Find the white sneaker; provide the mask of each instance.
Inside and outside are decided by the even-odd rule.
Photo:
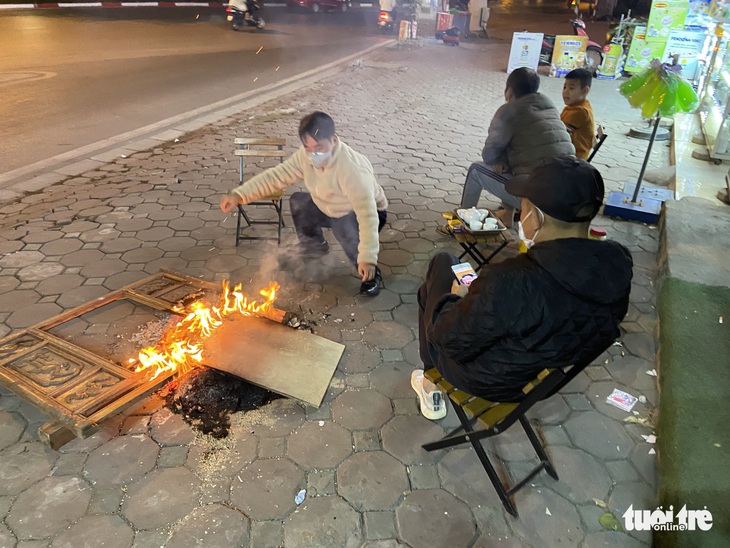
[[[424,380],[424,371],[420,369],[412,371],[411,378],[411,386],[416,393],[419,399],[421,412],[423,416],[431,420],[438,420],[443,418],[447,415],[446,399],[444,393],[433,383],[427,379]]]

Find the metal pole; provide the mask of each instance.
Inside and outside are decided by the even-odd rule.
[[[642,165],[633,196],[631,202],[636,203],[638,196],[641,184],[648,162],[649,158],[661,118],[658,114],[655,119],[654,125],[651,136],[649,142],[648,148]]]

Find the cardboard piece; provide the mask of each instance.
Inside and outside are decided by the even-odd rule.
[[[204,365],[238,376],[252,383],[282,395],[296,399],[316,407],[320,406],[344,350],[344,345],[323,338],[303,330],[299,330],[261,318],[240,316],[224,322],[206,342],[203,351]]]

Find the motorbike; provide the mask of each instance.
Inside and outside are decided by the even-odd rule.
[[[601,65],[603,58],[603,49],[597,42],[590,40],[586,31],[586,26],[580,14],[570,21],[575,35],[579,36],[583,36],[587,38],[587,44],[585,56],[585,68],[594,73]],[[545,35],[542,42],[542,46],[539,61],[540,65],[550,66],[554,47],[555,36]]]
[[[381,11],[378,17],[378,21],[377,25],[381,33],[386,34],[392,33],[394,29],[394,18],[391,13],[393,12]]]
[[[263,29],[265,25],[264,19],[257,14],[261,10],[261,6],[257,0],[247,0],[237,6],[232,4],[226,6],[227,21],[231,22],[231,28],[235,31],[239,29],[242,25],[254,26],[259,29]]]

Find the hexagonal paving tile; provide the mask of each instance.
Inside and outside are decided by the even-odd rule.
[[[340,361],[338,368],[348,373],[366,373],[377,367],[381,362],[381,357],[380,352],[365,344],[355,342],[347,344],[343,355]]]
[[[166,227],[154,227],[147,229],[138,231],[135,237],[144,242],[160,242],[175,235],[174,231]]]
[[[259,440],[247,430],[234,428],[226,440],[230,443],[230,448],[220,454],[225,455],[212,472],[209,464],[210,454],[207,447],[202,445],[192,444],[189,450],[186,465],[200,477],[206,479],[220,477],[231,477],[256,459]]]
[[[22,268],[42,261],[44,257],[39,251],[19,251],[7,254],[0,258],[0,267],[5,268]]]
[[[287,455],[298,464],[305,468],[334,468],[352,452],[352,438],[350,432],[330,421],[325,421],[321,426],[318,422],[310,421],[302,425],[288,438],[287,447]]]
[[[200,219],[196,217],[189,216],[185,217],[181,217],[170,221],[167,225],[172,229],[178,231],[190,231],[195,230],[203,226],[204,222]]]
[[[350,305],[345,306],[336,306],[329,311],[330,316],[325,320],[324,324],[337,326],[341,329],[362,329],[373,322],[372,314],[358,306]]]
[[[84,242],[102,242],[116,239],[119,235],[121,233],[117,230],[108,226],[103,226],[96,229],[86,231],[80,234],[79,239]]]
[[[15,536],[8,528],[4,523],[0,522],[0,546],[16,546],[17,540]]]
[[[0,411],[0,450],[4,449],[18,441],[26,427],[25,421],[21,415],[4,411]]]
[[[588,453],[569,447],[556,446],[549,448],[548,453],[560,479],[557,483],[549,479],[550,487],[565,498],[574,503],[588,503],[594,499],[605,500],[612,486],[612,481],[606,468]],[[590,477],[590,481],[585,480]]]
[[[442,488],[465,502],[472,507],[482,506],[502,508],[502,503],[477,456],[476,452],[470,447],[464,446],[449,450],[438,465]],[[499,459],[495,459],[492,451],[487,452],[501,477],[509,482],[514,480],[507,475],[503,467],[498,466]],[[442,452],[436,452],[437,456]]]
[[[21,308],[21,307],[33,304],[40,300],[40,296],[37,292],[28,290],[16,290],[0,295],[0,312],[11,312]]]
[[[365,328],[365,332],[363,336],[363,341],[380,349],[391,349],[402,348],[414,339],[413,332],[408,328],[396,322],[378,321],[371,324]]]
[[[399,249],[387,249],[379,252],[378,259],[379,263],[392,267],[405,266],[411,263],[414,259],[412,254]]]
[[[134,537],[134,531],[122,518],[116,515],[93,515],[82,517],[68,529],[56,536],[53,541],[53,546],[57,548],[72,548],[102,544],[110,548],[124,548],[132,545]]]
[[[39,443],[31,444],[14,444],[0,452],[0,460],[2,464],[0,468],[0,495],[17,495],[26,489],[31,485],[48,476],[58,457],[58,453]]]
[[[305,546],[309,547],[322,546],[328,546],[346,548],[360,548],[362,540],[360,517],[347,503],[337,496],[324,496],[306,500],[298,510],[286,519],[284,530],[284,546]]]
[[[391,401],[379,393],[373,390],[363,389],[365,390],[349,390],[339,395],[331,405],[333,419],[344,427],[351,430],[364,430],[378,428],[384,424],[393,413]]]
[[[153,529],[171,524],[187,515],[189,509],[198,505],[198,491],[201,481],[185,468],[170,468],[161,470],[154,470],[128,487],[127,496],[122,505],[122,514],[138,529]]]
[[[158,259],[164,255],[164,251],[156,247],[144,247],[142,248],[137,248],[126,252],[121,256],[121,260],[128,264],[145,263]]]
[[[574,414],[563,426],[576,446],[600,459],[613,460],[627,457],[634,445],[627,434],[623,425],[594,411]]]
[[[65,265],[69,267],[77,266],[78,267],[82,267],[100,261],[104,258],[104,254],[98,250],[90,249],[85,249],[73,252],[64,255],[60,260]]]
[[[150,422],[150,435],[160,446],[186,445],[192,442],[195,438],[195,433],[189,425],[185,423],[181,415],[173,414],[168,408],[163,408],[154,414]]]
[[[153,226],[153,221],[150,219],[142,217],[136,217],[134,218],[120,221],[116,223],[115,228],[121,232],[135,232],[147,229]]]
[[[411,386],[410,377],[414,367],[408,363],[402,362],[386,362],[381,365],[371,372],[370,377],[371,387],[387,397],[392,399],[413,397],[414,403],[414,409],[418,408],[417,397]]]
[[[555,424],[563,422],[567,418],[571,411],[569,407],[563,399],[559,397],[552,397],[537,403],[530,410],[527,415],[530,419],[534,419],[541,424]]]
[[[137,435],[120,436],[94,450],[89,456],[84,468],[84,475],[96,484],[103,485],[123,485],[142,477],[154,468],[160,447],[147,436]]]
[[[165,251],[183,251],[196,245],[197,242],[193,239],[189,237],[172,237],[164,240],[159,243],[159,247]]]
[[[446,546],[455,548],[469,546],[473,539],[476,529],[472,514],[466,505],[452,495],[442,490],[428,489],[415,491],[407,495],[396,511],[396,519],[401,538],[410,546]],[[424,515],[429,517],[424,521]]]
[[[91,499],[91,487],[84,481],[76,477],[68,476],[54,476],[45,478],[20,494],[13,504],[6,521],[18,537],[27,539],[48,537],[62,531],[85,514]]]
[[[23,268],[16,274],[19,279],[24,282],[29,281],[38,281],[57,276],[63,272],[65,268],[62,264],[54,262],[41,262]]]
[[[62,238],[64,239],[57,240],[44,244],[39,251],[46,256],[52,256],[65,255],[79,250],[84,245],[79,239],[73,238]]]
[[[304,472],[295,464],[287,459],[266,459],[255,461],[237,474],[242,481],[232,481],[230,499],[231,503],[252,519],[257,520],[277,519],[287,515],[296,505],[294,498],[298,492],[305,484]]]
[[[359,511],[390,509],[409,488],[408,478],[405,465],[383,451],[368,451],[354,454],[337,468],[337,492]]]
[[[251,425],[251,430],[257,435],[261,437],[278,437],[288,435],[299,427],[304,421],[305,417],[305,413],[301,405],[292,400],[286,399],[277,399],[261,409],[261,413],[256,417]]]
[[[248,546],[248,537],[249,519],[244,515],[237,511],[218,504],[214,504],[200,508],[196,508],[176,525],[169,539],[164,545],[169,548],[188,548],[192,546],[199,546],[202,542],[206,546],[212,547],[239,546]]]
[[[123,271],[129,266],[124,261],[117,259],[111,259],[105,258],[105,259],[95,262],[86,266],[81,270],[80,274],[85,277],[90,278],[105,278]]]
[[[82,286],[65,292],[56,300],[57,304],[68,309],[88,302],[104,295],[108,293],[108,290],[102,286]]]
[[[12,276],[5,276],[0,279],[0,294],[12,291],[20,284],[20,281],[16,278]]]
[[[7,325],[17,329],[31,326],[62,312],[62,308],[54,303],[39,303],[24,307],[20,310],[13,312],[7,320]]]
[[[512,527],[515,533],[530,545],[539,546],[578,546],[585,533],[578,514],[574,506],[547,488],[538,489],[527,486],[517,492],[513,498],[516,507],[520,518],[512,521]]]
[[[104,253],[122,253],[138,248],[142,245],[141,241],[135,238],[127,237],[119,238],[103,242],[100,248]]]
[[[409,465],[431,463],[435,461],[439,453],[427,452],[421,446],[422,444],[439,439],[444,435],[444,431],[438,424],[423,417],[419,415],[399,415],[390,420],[381,430],[383,449],[397,458],[402,462]]]

